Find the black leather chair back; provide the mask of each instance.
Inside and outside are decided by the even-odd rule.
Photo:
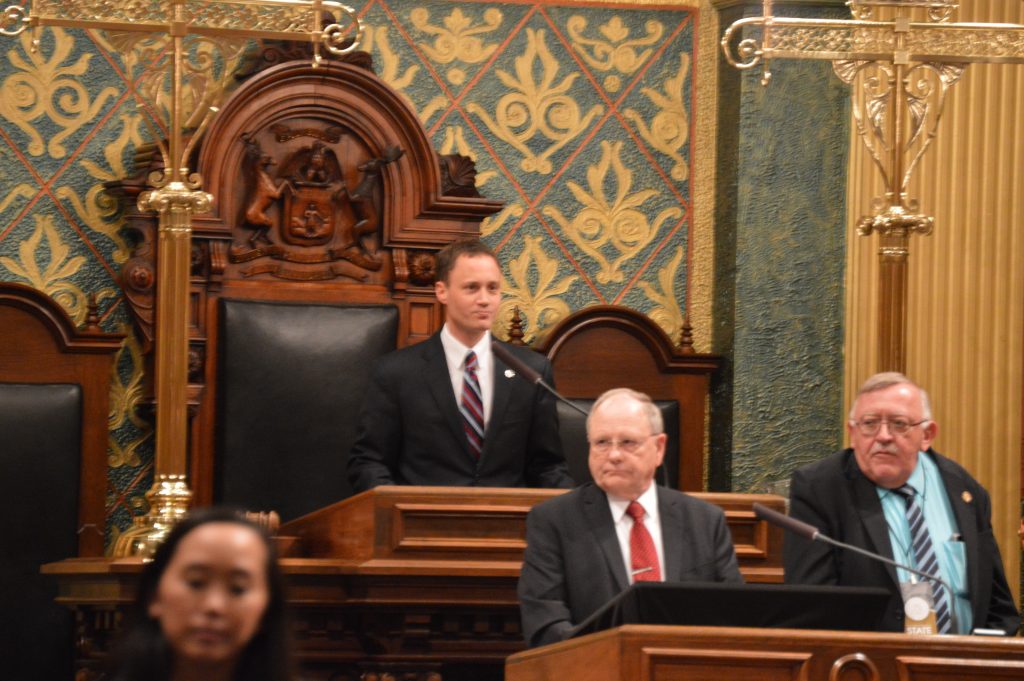
[[[218,390],[216,500],[254,510],[277,510],[285,522],[352,495],[346,479],[346,458],[355,438],[360,405],[376,358],[396,348],[398,312],[394,306],[369,307],[259,302],[221,299]]]
[[[79,492],[82,395],[79,385],[0,383],[0,514],[5,520],[0,526],[0,648],[7,651],[2,660],[3,677],[20,681],[46,681],[73,678],[73,619],[70,610],[54,602],[58,585],[52,577],[39,574],[40,565],[76,556],[78,547],[77,525]]]
[[[589,447],[586,434],[586,417],[560,401],[558,407],[560,434],[564,453],[571,475],[579,485],[593,480],[588,467]],[[679,440],[679,402],[671,401],[654,401],[661,411],[667,436],[666,449],[662,465],[655,474],[658,484],[678,489]],[[594,403],[595,399],[576,399],[571,400],[589,412]]]

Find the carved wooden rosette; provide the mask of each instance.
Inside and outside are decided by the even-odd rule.
[[[216,390],[217,306],[219,297],[287,301],[398,305],[401,319],[397,343],[399,347],[424,339],[441,327],[442,312],[432,293],[435,250],[458,238],[479,235],[479,221],[501,209],[502,203],[482,198],[474,187],[475,169],[469,158],[436,154],[413,109],[372,72],[370,56],[360,53],[313,68],[308,61],[281,61],[289,57],[302,57],[305,50],[270,45],[197,143],[191,163],[215,198],[211,212],[193,217],[189,307],[188,400],[194,416],[188,438],[192,454],[188,469],[198,505],[212,502]],[[133,208],[150,172],[161,169],[160,156],[142,148],[137,156],[136,177],[108,185],[125,203],[127,228],[137,234],[138,246],[122,272],[122,283],[146,351],[152,351],[155,319],[153,313],[160,243],[155,219]]]

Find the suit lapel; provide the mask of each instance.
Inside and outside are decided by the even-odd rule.
[[[442,414],[449,427],[455,442],[460,443],[462,450],[467,457],[474,458],[470,452],[462,421],[462,417],[452,387],[451,379],[439,333],[423,342],[424,350],[423,358],[425,362],[424,377],[428,389],[437,406],[438,413]],[[440,447],[445,446],[439,442]]]
[[[875,485],[859,471],[855,460],[852,455],[847,462],[846,474],[851,480],[854,503],[872,545],[869,549],[891,560],[894,558],[889,534],[889,530]],[[894,567],[886,564],[885,569],[894,584],[898,585],[898,578]]]
[[[482,456],[486,456],[491,442],[495,441],[500,424],[504,421],[504,414],[509,402],[512,389],[512,380],[525,380],[514,375],[510,377],[505,375],[505,371],[510,368],[491,352],[493,378],[492,382],[493,392],[490,414],[485,434]]]
[[[678,581],[682,578],[683,556],[683,545],[688,542],[673,540],[683,537],[685,530],[678,502],[675,498],[669,499],[661,488],[656,488],[658,499],[662,544],[665,566],[665,573],[663,577],[666,582]]]
[[[616,592],[625,590],[629,585],[623,557],[606,496],[596,485],[591,484],[583,487],[582,500],[584,517],[600,549],[614,579]]]
[[[976,504],[962,477],[954,472],[946,459],[933,454],[933,459],[939,469],[942,480],[964,544],[967,567],[967,585],[972,596],[979,593],[978,576],[978,567],[980,559],[977,514]],[[972,597],[972,607],[975,602]]]

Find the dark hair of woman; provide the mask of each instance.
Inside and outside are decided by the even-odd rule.
[[[252,530],[261,540],[266,549],[266,567],[267,604],[255,633],[238,655],[233,677],[237,681],[288,681],[293,678],[289,627],[286,611],[283,577],[279,568],[274,543],[262,529],[236,510],[214,507],[192,511],[173,528],[142,572],[135,601],[127,615],[125,628],[111,658],[111,678],[115,681],[170,681],[174,667],[175,655],[163,631],[160,620],[150,614],[150,607],[158,595],[161,580],[184,538],[198,528],[211,523],[236,524]]]

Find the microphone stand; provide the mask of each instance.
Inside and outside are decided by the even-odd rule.
[[[588,411],[564,397],[548,384],[538,372],[513,355],[497,341],[492,341],[492,352],[503,362],[521,375],[527,380],[541,387],[560,401],[573,408],[584,416],[589,416]]]
[[[753,509],[757,517],[790,531],[812,541],[820,541],[838,548],[854,552],[873,559],[907,571],[913,574],[938,583],[948,591],[950,604],[951,626],[954,632],[959,634],[959,626],[956,608],[956,593],[949,583],[936,574],[928,573],[912,567],[897,562],[884,556],[850,544],[836,540],[824,534],[818,529],[811,525],[777,512],[758,503],[753,503]]]

